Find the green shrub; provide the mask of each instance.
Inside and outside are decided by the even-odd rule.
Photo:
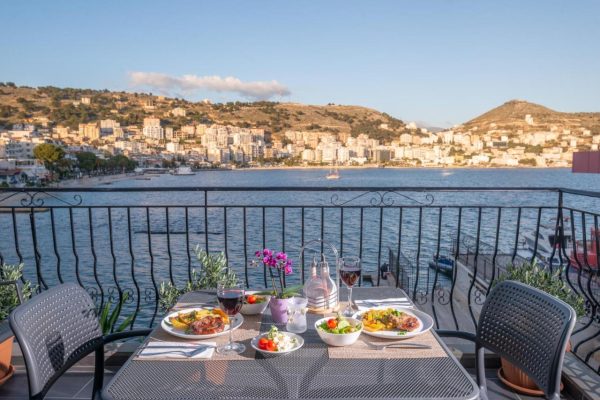
[[[223,252],[210,254],[196,246],[194,250],[197,258],[201,265],[200,271],[192,270],[191,275],[191,281],[188,281],[184,287],[180,289],[170,282],[162,282],[159,291],[159,302],[162,310],[167,310],[174,306],[180,296],[185,293],[202,289],[216,288],[219,283],[230,284],[234,284],[238,281],[236,275],[232,272],[227,270],[227,260]]]
[[[561,277],[561,270],[558,268],[553,272],[534,262],[526,262],[520,265],[509,265],[505,273],[501,274],[494,282],[494,286],[502,281],[511,280],[523,283],[543,291],[563,301],[571,306],[576,312],[579,317],[585,315],[585,306],[583,298],[572,291]]]
[[[6,319],[12,310],[20,304],[15,286],[16,285],[0,285],[0,321]],[[24,266],[23,264],[15,265],[9,265],[3,264],[0,268],[0,281],[20,281],[21,279]],[[33,285],[27,280],[21,284],[21,291],[23,296],[23,300],[28,300],[37,289],[37,287]]]

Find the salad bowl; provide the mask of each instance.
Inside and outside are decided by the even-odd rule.
[[[256,291],[246,291],[245,294],[244,302],[240,311],[243,315],[256,315],[261,314],[265,311],[269,304],[271,297],[270,295],[258,294],[262,292]]]
[[[351,345],[357,341],[363,330],[362,322],[355,318],[349,317],[342,317],[338,316],[319,319],[315,323],[315,329],[320,337],[327,345],[340,347]]]

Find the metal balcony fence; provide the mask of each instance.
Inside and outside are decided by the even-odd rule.
[[[194,251],[224,252],[228,265],[249,288],[269,287],[268,275],[264,266],[252,267],[254,251],[267,247],[286,252],[295,262],[295,272],[286,278],[286,284],[301,284],[308,276],[312,253],[323,253],[334,263],[329,244],[336,247],[340,256],[359,256],[363,265],[362,285],[389,285],[402,287],[420,306],[434,316],[437,328],[475,330],[479,310],[491,285],[510,266],[534,261],[553,271],[560,271],[560,276],[577,295],[584,299],[586,309],[573,336],[575,354],[596,371],[600,371],[600,242],[598,226],[600,211],[600,193],[554,188],[535,188],[307,187],[213,187],[123,188],[100,187],[96,188],[42,188],[0,189],[0,263],[25,265],[24,279],[30,280],[42,290],[61,282],[76,282],[85,287],[101,307],[108,301],[115,303],[127,295],[122,315],[135,314],[131,327],[155,325],[161,314],[158,295],[160,284],[168,281],[181,288],[191,277],[193,269],[201,270]],[[310,250],[301,255],[300,248],[311,242]],[[452,264],[451,268],[442,268],[443,259]]]

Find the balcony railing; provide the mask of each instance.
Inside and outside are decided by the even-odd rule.
[[[263,267],[250,267],[254,252],[265,247],[286,251],[296,262],[295,273],[287,278],[287,284],[303,283],[307,276],[311,253],[300,254],[301,247],[312,241],[314,250],[333,258],[326,243],[334,245],[342,256],[359,256],[363,262],[363,285],[390,285],[402,287],[424,309],[433,315],[439,328],[475,330],[479,311],[492,282],[510,265],[535,260],[561,273],[561,277],[585,303],[586,308],[573,335],[574,353],[596,371],[600,371],[600,238],[597,233],[600,210],[600,193],[553,188],[456,188],[318,187],[236,188],[218,187],[120,188],[100,187],[85,189],[0,189],[0,262],[10,264],[25,263],[25,278],[38,284],[41,290],[61,282],[74,281],[85,287],[101,306],[107,301],[116,302],[128,294],[123,314],[135,313],[132,326],[154,325],[160,314],[158,292],[161,282],[170,282],[181,287],[191,276],[192,270],[201,268],[194,254],[195,247],[211,252],[224,251],[230,268],[251,288],[260,288],[268,286],[267,273]],[[455,264],[453,268],[442,268],[443,257]]]

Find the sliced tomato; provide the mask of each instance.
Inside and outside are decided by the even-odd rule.
[[[331,329],[335,329],[337,326],[337,320],[334,318],[332,318],[327,321],[327,326]]]
[[[257,300],[257,297],[254,295],[248,295],[247,298],[247,303],[250,304],[255,304]]]
[[[271,340],[269,340],[267,344],[267,348],[265,348],[269,351],[277,351],[277,345]]]
[[[258,342],[258,347],[261,349],[266,350],[269,340],[263,337],[264,338],[260,338]]]

